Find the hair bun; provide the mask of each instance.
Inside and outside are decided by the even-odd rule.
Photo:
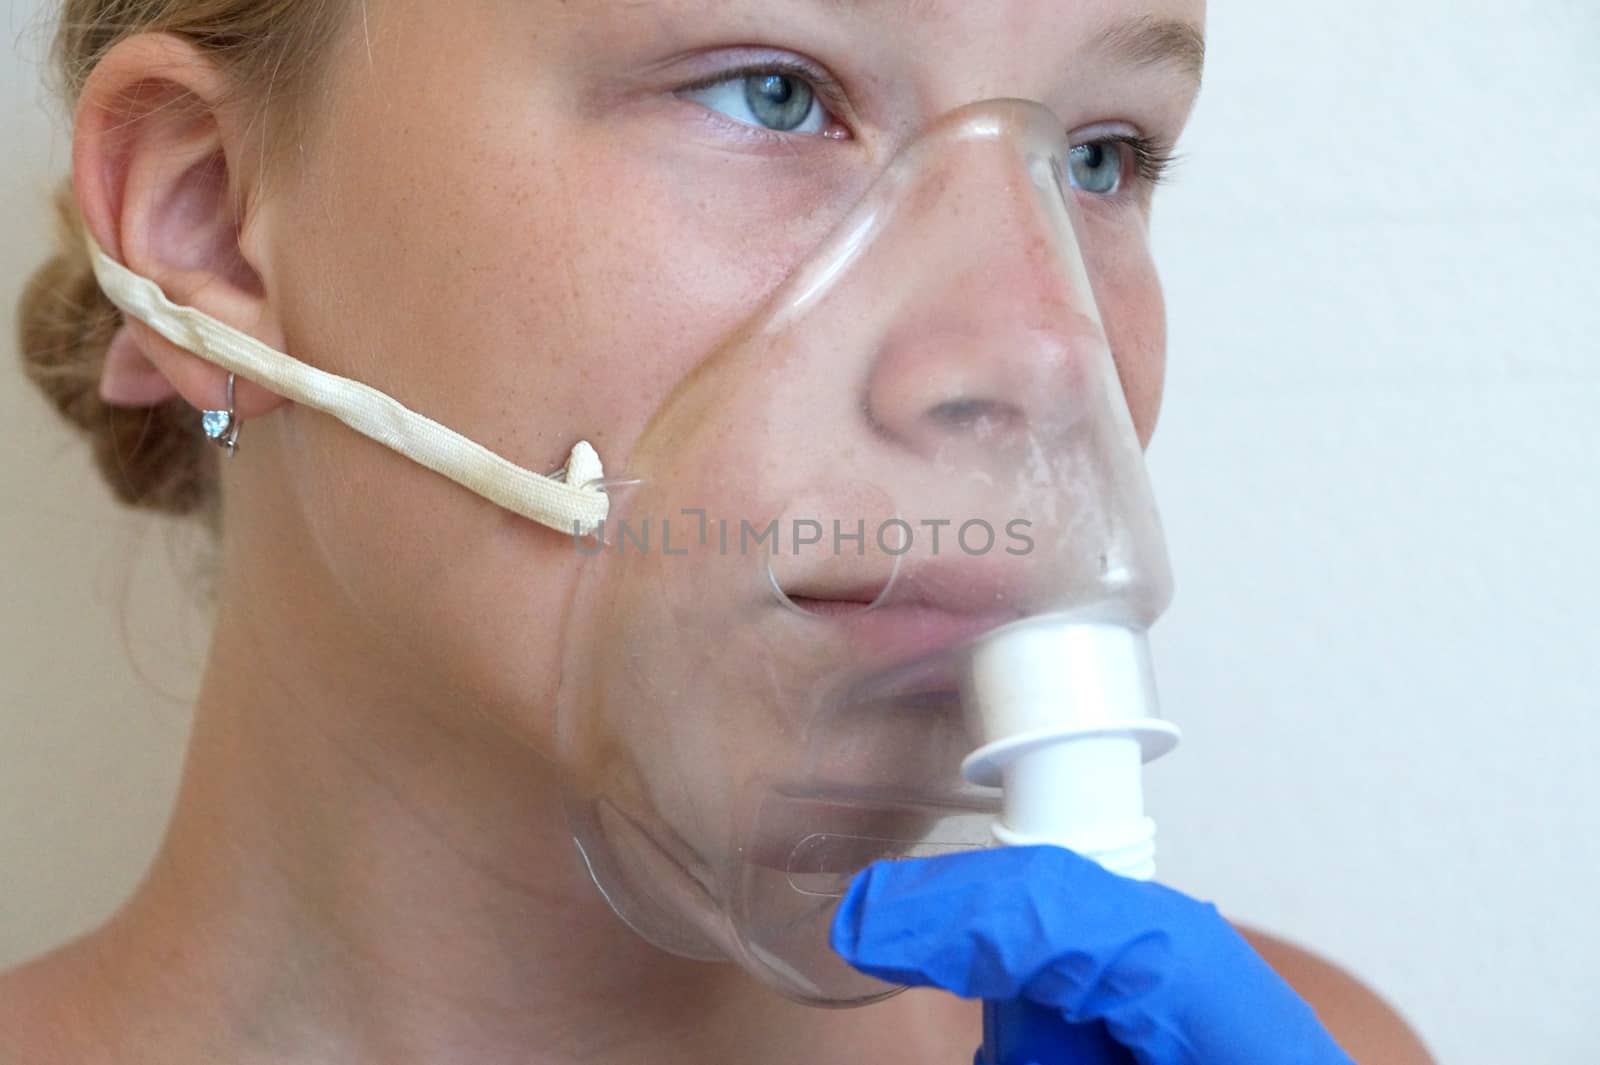
[[[98,388],[108,348],[123,318],[99,289],[81,233],[81,222],[69,181],[57,194],[58,246],[56,254],[33,274],[22,294],[18,316],[21,353],[24,371],[64,418],[88,436],[99,470],[119,500],[125,504],[183,516],[210,505],[215,495],[215,455],[207,448],[195,413],[177,398],[149,408],[117,408],[102,401]]]

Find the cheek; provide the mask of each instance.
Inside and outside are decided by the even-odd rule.
[[[579,438],[595,444],[611,476],[627,476],[630,449],[668,394],[778,284],[827,220],[819,217],[765,228],[729,214],[729,199],[708,194],[704,175],[687,166],[640,165],[627,140],[553,122],[554,103],[491,97],[486,116],[463,122],[455,95],[399,83],[381,99],[346,96],[339,134],[318,147],[319,169],[305,181],[306,210],[284,228],[281,260],[293,264],[280,297],[296,355],[372,386],[519,464],[541,472],[556,469]],[[569,538],[518,519],[323,417],[297,410],[286,422],[294,491],[325,584],[381,650],[428,683],[433,699],[488,708],[548,751],[566,611],[583,561]]]
[[[1119,249],[1115,254],[1088,255],[1095,296],[1141,446],[1148,446],[1156,426],[1162,399],[1166,359],[1166,327],[1164,299],[1157,272],[1142,231],[1110,245]]]

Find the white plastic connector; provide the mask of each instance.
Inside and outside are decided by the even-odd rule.
[[[1154,822],[1144,814],[1141,765],[1170,751],[1179,740],[1179,729],[1156,716],[1158,705],[1146,634],[1142,629],[1051,614],[1019,622],[988,634],[973,650],[963,694],[970,725],[983,744],[963,761],[963,774],[975,785],[1003,788],[1004,811],[993,832],[1003,844],[1054,844],[1067,847],[1122,875],[1141,880],[1154,876]]]

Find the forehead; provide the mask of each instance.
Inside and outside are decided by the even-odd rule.
[[[439,5],[420,0],[362,0],[355,19],[357,34],[371,46],[375,19],[399,16],[399,21],[440,27],[441,19],[460,26],[486,22],[512,31],[529,25],[535,38],[571,33],[602,32],[608,27],[649,27],[667,41],[684,31],[710,29],[742,39],[720,41],[724,44],[777,43],[762,39],[797,29],[831,28],[881,34],[888,30],[902,47],[923,40],[959,38],[976,46],[1043,40],[1062,48],[1114,45],[1125,54],[1152,57],[1163,51],[1176,51],[1189,67],[1197,67],[1203,39],[1207,0],[699,0],[485,0],[463,5]],[[882,43],[860,38],[858,45]]]
[[[893,128],[972,100],[1008,97],[1040,100],[1071,122],[1123,117],[1176,134],[1196,98],[1203,61],[1205,0],[582,0],[478,0],[457,6],[422,0],[364,0],[344,35],[342,74],[364,80],[385,100],[386,122],[395,119],[392,97],[397,80],[439,91],[445,84],[458,110],[500,92],[520,100],[535,83],[561,109],[589,114],[631,87],[666,80],[655,72],[684,65],[684,59],[739,48],[799,53],[839,79],[867,119]]]
[[[691,48],[706,44],[766,45],[816,51],[824,62],[846,55],[877,58],[884,67],[945,64],[946,69],[930,75],[973,76],[997,88],[1034,72],[1086,70],[1100,76],[1131,68],[1172,74],[1177,88],[1198,89],[1204,56],[1205,0],[807,0],[596,0],[572,5],[563,0],[532,0],[571,30],[581,50],[586,41],[599,50],[617,33],[648,33],[659,45]]]

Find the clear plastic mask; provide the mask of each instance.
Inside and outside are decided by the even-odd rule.
[[[707,356],[662,404],[621,472],[606,480],[597,453],[582,441],[555,475],[523,468],[370,387],[303,362],[168,296],[88,242],[100,286],[124,313],[205,359],[344,424],[527,519],[569,534],[586,557],[564,631],[558,752],[575,837],[600,889],[624,921],[660,947],[696,958],[731,958],[782,992],[811,1003],[858,1003],[894,990],[848,969],[826,943],[833,910],[852,876],[872,861],[1011,842],[1059,842],[1132,877],[1152,874],[1153,825],[1143,814],[1138,767],[1171,747],[1177,731],[1157,717],[1145,632],[1169,601],[1170,577],[1140,449],[1085,266],[1069,145],[1055,116],[1038,104],[1014,100],[978,103],[948,114],[896,157],[843,222],[750,319]]]
[[[752,318],[705,359],[659,409],[626,463],[605,486],[611,509],[598,535],[575,542],[587,556],[568,619],[560,712],[560,754],[574,833],[598,885],[622,919],[658,946],[691,957],[733,959],[784,993],[816,1004],[863,1001],[893,990],[847,968],[826,945],[831,915],[851,876],[873,860],[991,845],[1011,755],[1052,731],[1058,691],[1075,704],[1075,731],[1134,737],[1134,765],[1170,746],[1172,731],[1158,723],[1143,639],[1171,593],[1166,559],[1142,455],[1080,250],[1081,208],[1068,182],[1070,146],[1056,117],[1037,103],[990,100],[949,114],[895,158],[850,215]]]

